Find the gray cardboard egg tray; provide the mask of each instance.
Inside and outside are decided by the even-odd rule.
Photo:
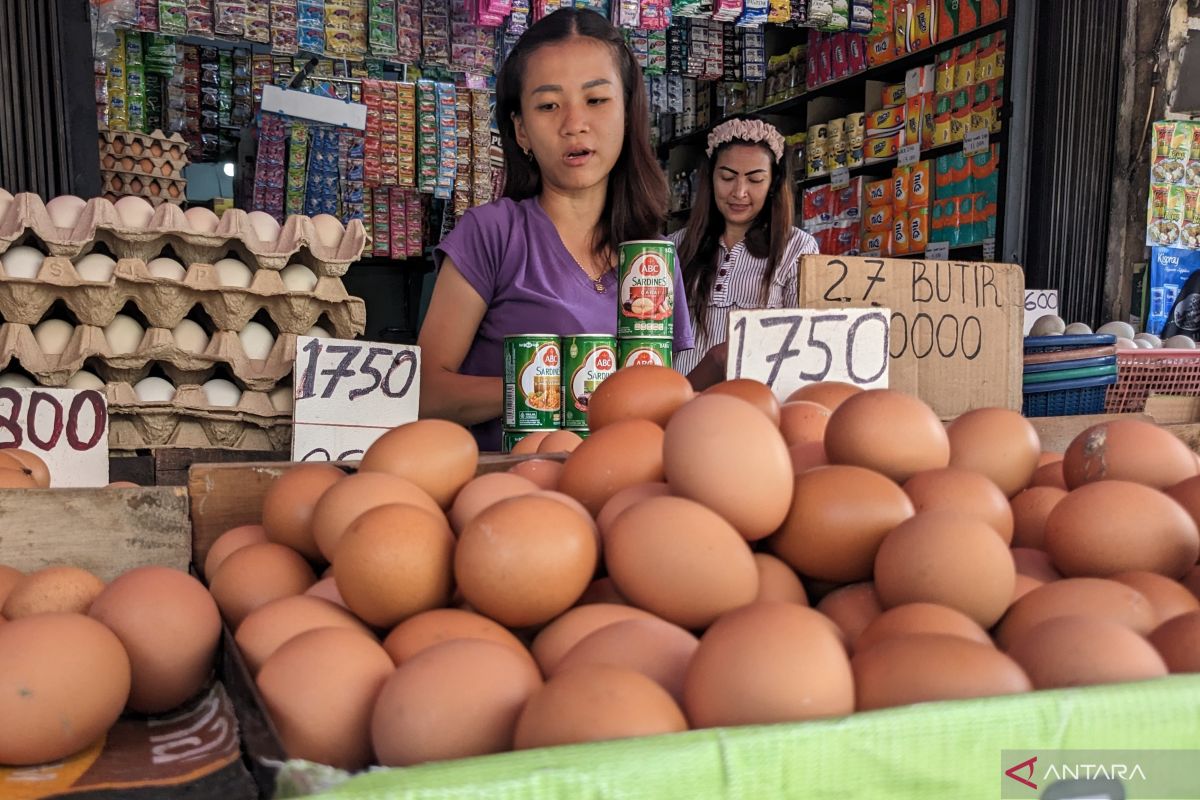
[[[239,209],[231,209],[222,214],[218,228],[210,234],[192,231],[182,210],[172,203],[158,205],[146,229],[132,229],[125,225],[111,202],[103,197],[89,200],[72,230],[57,229],[46,210],[44,202],[36,194],[22,193],[16,195],[0,222],[0,253],[33,237],[41,241],[49,255],[76,258],[91,251],[96,242],[102,242],[119,258],[133,258],[148,261],[156,257],[169,245],[184,263],[214,263],[232,251],[253,270],[280,270],[292,262],[304,263],[322,277],[341,277],[360,256],[366,243],[366,233],[360,220],[351,220],[336,247],[322,243],[310,218],[299,215],[288,217],[276,241],[265,243],[259,239],[245,212]]]
[[[362,299],[350,296],[339,278],[321,277],[312,292],[288,292],[278,271],[260,270],[253,274],[251,285],[244,289],[221,286],[215,266],[204,263],[191,263],[182,282],[152,276],[143,260],[119,259],[109,282],[101,283],[82,280],[69,258],[46,257],[35,280],[8,278],[0,266],[0,319],[35,326],[54,303],[61,300],[83,325],[106,327],[126,304],[132,301],[152,327],[172,329],[196,306],[201,306],[219,331],[241,331],[261,310],[266,312],[281,334],[304,334],[322,318],[327,319],[334,337],[351,339],[365,331],[365,305]]]
[[[125,450],[188,447],[251,450],[285,450],[290,447],[291,413],[278,411],[271,405],[267,392],[244,391],[237,406],[226,408],[208,406],[200,385],[182,385],[178,387],[174,399],[168,402],[148,403],[139,402],[129,382],[119,382],[106,385],[110,426],[109,449]]]

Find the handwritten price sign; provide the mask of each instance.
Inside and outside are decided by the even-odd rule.
[[[109,481],[108,444],[108,415],[105,395],[98,390],[38,389],[0,388],[0,448],[19,448],[34,453],[44,461],[50,474],[52,488],[105,486]]]
[[[293,461],[358,461],[367,448],[388,429],[417,420],[419,405],[420,351],[414,346],[306,337],[298,337],[295,367],[295,396],[292,454]]]
[[[751,378],[767,384],[781,401],[803,385],[824,381],[842,381],[867,389],[888,387],[890,311],[882,308],[829,310],[787,309],[736,311],[730,316],[728,379]]]

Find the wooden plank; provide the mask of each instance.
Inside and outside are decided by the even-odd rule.
[[[186,571],[191,558],[191,533],[186,492],[179,488],[148,487],[137,489],[0,490],[0,562],[26,572],[54,564],[72,565],[89,570],[107,582],[131,567],[147,565],[162,565]]]
[[[110,481],[128,481],[143,486],[155,486],[155,474],[153,457],[148,455],[142,456],[116,456],[110,454],[109,465],[109,473]]]

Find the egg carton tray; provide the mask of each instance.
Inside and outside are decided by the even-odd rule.
[[[91,369],[106,382],[136,382],[148,376],[157,364],[176,385],[203,382],[214,375],[218,367],[224,365],[244,390],[269,391],[291,373],[294,361],[296,336],[289,334],[279,335],[266,359],[252,359],[247,356],[238,335],[231,331],[219,331],[212,336],[204,353],[194,354],[178,348],[170,329],[148,328],[134,353],[113,354],[102,328],[82,324],[75,328],[65,350],[60,354],[45,354],[36,339],[31,326],[15,323],[4,323],[0,328],[0,371],[5,370],[15,360],[41,383],[51,387],[63,387],[80,369]]]
[[[161,129],[148,134],[136,132],[101,129],[99,133],[99,144],[101,153],[110,153],[120,156],[128,153],[135,156],[148,154],[152,157],[166,157],[176,160],[186,160],[188,146],[180,133],[165,134]]]
[[[106,193],[102,199],[114,204],[120,197],[130,195],[140,197],[150,202],[154,207],[165,203],[176,204],[183,203],[186,199],[186,179],[178,177],[149,176],[121,171],[111,171],[101,169],[101,187]]]
[[[0,319],[35,326],[54,303],[61,300],[83,325],[106,326],[127,303],[132,302],[153,327],[173,329],[195,306],[201,306],[219,331],[239,331],[261,311],[265,311],[281,334],[303,334],[324,319],[333,330],[328,331],[337,338],[352,339],[365,331],[365,302],[348,294],[340,278],[320,277],[312,292],[288,292],[278,271],[261,270],[254,273],[250,287],[243,289],[220,286],[217,270],[212,264],[193,263],[187,270],[183,282],[151,276],[145,262],[139,259],[119,259],[111,279],[105,283],[84,281],[69,258],[51,256],[44,260],[35,279],[8,278],[0,266]]]
[[[208,404],[202,389],[199,385],[180,385],[172,401],[150,403],[138,401],[130,383],[118,382],[106,386],[110,426],[109,449],[127,450],[172,447],[215,447],[225,449],[253,450],[257,449],[288,450],[291,438],[291,413],[275,410],[265,392],[246,391],[235,407],[216,407]]]
[[[189,163],[185,160],[178,160],[165,157],[156,158],[146,155],[135,157],[131,155],[117,156],[110,153],[101,155],[100,167],[102,171],[113,174],[134,175],[156,178],[178,179],[182,177],[183,170]]]
[[[309,217],[299,215],[288,217],[274,243],[260,240],[245,211],[233,208],[222,215],[217,228],[211,233],[193,231],[183,211],[172,203],[159,204],[146,228],[131,228],[125,224],[109,199],[95,198],[88,200],[73,229],[60,229],[54,225],[41,198],[33,193],[16,194],[0,221],[0,253],[33,237],[41,241],[50,255],[73,258],[89,253],[98,242],[104,244],[119,258],[136,258],[148,262],[170,246],[185,263],[213,263],[233,252],[251,268],[277,271],[294,262],[304,263],[322,277],[341,277],[361,255],[366,243],[366,233],[361,221],[353,220],[345,227],[342,237],[335,245],[326,244],[319,239],[315,225]]]

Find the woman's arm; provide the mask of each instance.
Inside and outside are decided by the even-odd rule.
[[[446,419],[465,425],[473,425],[497,418],[503,414],[503,383],[500,377],[461,376],[458,372],[473,342],[487,309],[485,302],[459,271],[449,257],[444,256],[418,340],[422,358],[420,404],[420,416]]]
[[[710,387],[726,380],[726,371],[728,342],[723,342],[711,348],[687,377],[693,388],[697,392],[701,392]]]

